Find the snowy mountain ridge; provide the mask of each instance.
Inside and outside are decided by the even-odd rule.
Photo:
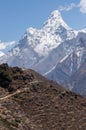
[[[69,81],[73,74],[76,73],[81,66],[82,64],[86,62],[86,50],[86,29],[80,30],[78,31],[74,30],[67,25],[62,18],[61,13],[57,10],[56,10],[52,12],[48,19],[44,24],[42,28],[38,29],[30,27],[31,28],[28,28],[22,37],[16,45],[10,51],[0,58],[0,63],[2,63],[6,62],[11,66],[18,66],[24,68],[30,68],[35,70],[40,73],[44,75],[48,78],[57,82],[63,85],[64,86],[68,86],[69,88],[73,88],[73,87]]]
[[[76,36],[76,34],[63,20],[59,11],[58,10],[54,10],[56,11],[53,11],[48,19],[43,26],[43,28],[39,29],[35,29],[31,27],[32,28],[27,29],[24,35],[20,41],[25,40],[23,39],[27,39],[28,44],[33,48],[35,49],[33,50],[41,56],[45,56],[49,54],[48,53],[61,44],[61,42],[62,42],[67,39],[71,39]]]
[[[17,46],[17,42],[13,41],[9,42],[4,42],[0,41],[0,57],[4,55],[5,55],[5,53],[9,52],[16,44]]]

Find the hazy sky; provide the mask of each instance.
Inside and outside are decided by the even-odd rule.
[[[81,29],[86,28],[86,0],[0,0],[0,40],[3,41],[11,41],[13,40],[18,41],[24,33],[26,29],[32,26],[33,27],[37,28],[41,28],[43,24],[47,19],[52,11],[58,9],[61,11],[62,15],[63,18],[68,25],[74,29],[78,29],[77,30]]]

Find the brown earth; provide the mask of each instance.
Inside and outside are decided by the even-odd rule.
[[[1,65],[0,66],[0,130],[86,130],[86,98],[85,98],[67,90],[55,83],[46,79],[37,73],[32,70],[23,69],[23,70],[17,67],[12,68],[5,64]]]

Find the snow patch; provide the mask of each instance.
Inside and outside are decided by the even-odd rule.
[[[57,64],[56,65],[51,68],[53,69],[51,69],[47,72],[44,74],[42,75],[45,76],[50,73],[56,68]]]
[[[60,61],[61,64],[64,60],[66,60],[69,55],[67,55],[62,59]]]

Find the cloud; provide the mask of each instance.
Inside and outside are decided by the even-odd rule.
[[[81,13],[86,13],[86,0],[80,0],[80,2],[78,4],[72,3],[70,5],[62,6],[59,7],[59,11],[69,11],[73,9],[74,8],[79,8]]]
[[[79,6],[80,10],[82,13],[86,13],[86,0],[81,0],[78,6]]]
[[[0,42],[0,50],[3,50],[7,48],[13,48],[11,47],[15,46],[15,41],[9,42],[1,42],[1,39]]]
[[[64,6],[60,6],[59,9],[61,11],[69,11],[78,6],[74,3],[69,4],[71,5]]]
[[[4,43],[0,43],[0,50],[7,48],[6,47]]]

